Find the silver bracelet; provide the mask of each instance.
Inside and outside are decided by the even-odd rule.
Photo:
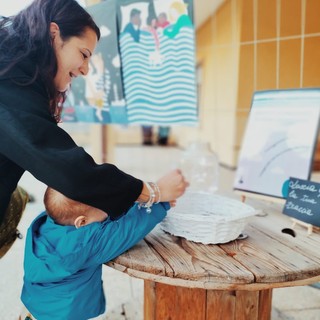
[[[155,196],[155,192],[151,186],[150,183],[146,182],[144,182],[147,187],[147,188],[149,192],[149,198],[147,202],[143,202],[139,203],[139,208],[144,207],[142,208],[146,208],[146,212],[149,213],[153,212],[151,208],[155,200],[156,194]]]
[[[161,202],[161,195],[159,187],[157,183],[150,182],[151,186],[154,188],[154,192],[158,194],[158,201],[154,203],[157,204]]]

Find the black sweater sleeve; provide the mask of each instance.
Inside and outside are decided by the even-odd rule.
[[[9,79],[0,79],[0,154],[23,169],[28,171],[38,179],[47,185],[59,191],[68,197],[98,208],[106,212],[112,217],[116,217],[128,210],[141,193],[143,185],[142,181],[123,172],[113,165],[109,164],[97,165],[90,155],[85,152],[83,148],[77,146],[70,136],[54,122],[48,110],[48,102],[46,96],[37,84],[24,86],[18,85]]]

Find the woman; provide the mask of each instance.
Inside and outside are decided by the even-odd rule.
[[[88,13],[74,0],[35,0],[31,5],[10,19],[3,19],[0,23],[0,213],[1,221],[5,220],[5,216],[10,214],[9,209],[13,207],[10,199],[23,173],[27,170],[39,180],[70,198],[105,211],[113,218],[120,216],[130,208],[134,202],[138,201],[149,207],[161,197],[161,201],[172,201],[183,194],[187,185],[180,171],[176,170],[169,173],[159,179],[157,184],[148,184],[123,172],[113,165],[109,164],[98,165],[82,148],[77,146],[70,136],[57,125],[62,109],[61,105],[73,78],[87,74],[90,58],[100,37],[100,31]],[[0,246],[2,233],[0,229]]]

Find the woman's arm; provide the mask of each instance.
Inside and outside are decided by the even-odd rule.
[[[98,165],[84,149],[76,145],[70,136],[53,121],[48,110],[48,101],[32,86],[19,86],[9,80],[0,80],[0,152],[3,157],[35,176],[40,181],[64,194],[70,198],[98,208],[108,213],[112,217],[117,217],[127,211],[137,199],[141,193],[143,186],[143,182],[123,172],[113,165],[109,164]]]
[[[113,218],[120,216],[130,208],[135,201],[144,202],[148,200],[150,196],[145,184],[139,179],[133,177],[120,170],[116,166],[109,164],[98,165],[82,147],[77,146],[68,133],[58,126],[52,118],[48,109],[48,102],[41,86],[36,83],[26,86],[21,86],[8,79],[0,78],[0,152],[4,157],[24,170],[28,171],[39,180],[70,198],[98,208],[106,212]],[[173,201],[183,194],[187,184],[179,170],[174,170],[165,175],[157,181],[161,196],[161,201]]]

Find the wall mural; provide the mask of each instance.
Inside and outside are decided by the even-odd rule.
[[[122,82],[120,55],[118,47],[118,37],[116,15],[116,0],[102,2],[87,8],[88,12],[93,16],[95,21],[100,28],[101,36],[100,40],[90,62],[89,73],[86,77],[79,77],[73,81],[71,91],[65,104],[65,108],[63,121],[96,122],[99,123],[127,123],[127,115]]]
[[[184,124],[195,124],[197,120],[197,106],[195,68],[195,47],[193,17],[193,5],[192,0],[187,1],[177,0],[109,0],[88,8],[100,28],[102,36],[97,48],[91,60],[89,76],[75,79],[70,93],[65,105],[63,121],[73,121],[111,123],[125,123],[165,125],[170,125],[175,123]]]

